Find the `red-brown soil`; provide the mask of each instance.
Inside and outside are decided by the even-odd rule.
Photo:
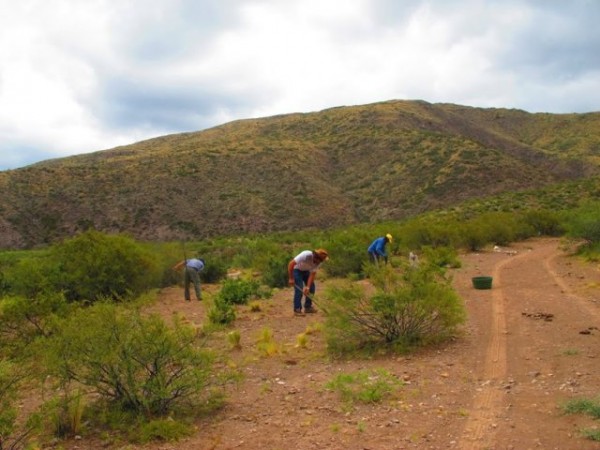
[[[241,332],[241,349],[229,350],[225,332],[210,337],[244,375],[243,381],[228,391],[226,406],[212,417],[197,422],[197,434],[175,443],[102,445],[87,438],[61,443],[64,449],[112,448],[160,450],[181,449],[243,449],[284,450],[335,449],[343,450],[432,449],[545,449],[600,449],[600,444],[580,437],[581,428],[599,427],[600,423],[584,416],[563,414],[559,405],[572,398],[597,398],[600,393],[600,275],[597,267],[575,259],[562,250],[558,239],[536,239],[498,251],[488,251],[463,255],[461,269],[452,270],[456,289],[465,302],[469,317],[462,335],[441,347],[422,350],[410,356],[385,357],[348,361],[330,360],[326,355],[323,335],[315,325],[324,320],[321,313],[296,318],[292,314],[291,289],[283,289],[268,300],[261,301],[261,312],[251,312],[247,305],[239,308],[234,327]],[[384,368],[405,383],[393,399],[370,405],[355,403],[351,409],[343,404],[337,393],[326,390],[324,385],[337,374]],[[177,312],[200,328],[205,321],[205,305],[201,302],[184,302],[181,288],[169,288],[162,291],[152,310],[168,318]],[[256,342],[263,328],[270,328],[281,351],[273,356],[264,356],[258,350]],[[494,276],[491,290],[475,290],[470,279],[478,275]],[[297,336],[309,330],[307,348],[297,347]],[[326,281],[317,280],[321,289]]]

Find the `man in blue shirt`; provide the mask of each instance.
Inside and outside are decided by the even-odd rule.
[[[205,263],[203,259],[197,259],[193,258],[191,259],[183,260],[173,267],[173,270],[178,270],[185,266],[184,279],[184,297],[186,301],[191,301],[190,290],[190,284],[193,282],[197,301],[202,300],[201,291],[200,277],[199,273],[205,268]]]
[[[368,248],[368,251],[371,261],[378,265],[379,260],[382,259],[387,263],[388,261],[388,256],[385,248],[387,243],[392,243],[392,235],[388,233],[386,236],[376,238],[370,245]]]

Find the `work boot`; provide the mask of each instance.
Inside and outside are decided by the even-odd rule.
[[[307,307],[305,307],[304,312],[308,314],[317,313],[317,309],[311,306]]]
[[[294,309],[294,315],[297,316],[303,316],[305,315],[302,310],[301,308],[299,309]]]

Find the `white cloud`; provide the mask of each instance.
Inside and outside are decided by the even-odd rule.
[[[600,3],[578,0],[568,2],[517,0],[348,0],[342,3],[332,0],[103,0],[84,2],[71,0],[0,0],[0,170],[54,157],[108,148],[167,133],[202,129],[235,119],[315,110],[395,99],[415,99],[488,107],[516,107],[532,111],[571,112],[598,110],[600,75],[599,32]]]

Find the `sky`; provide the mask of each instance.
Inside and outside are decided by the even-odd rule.
[[[17,0],[0,0],[0,171],[18,168],[43,160],[107,149],[169,134],[202,130],[235,120],[395,100],[422,100],[432,103],[451,103],[479,107],[516,108],[531,112],[579,113],[600,111],[600,0]]]

